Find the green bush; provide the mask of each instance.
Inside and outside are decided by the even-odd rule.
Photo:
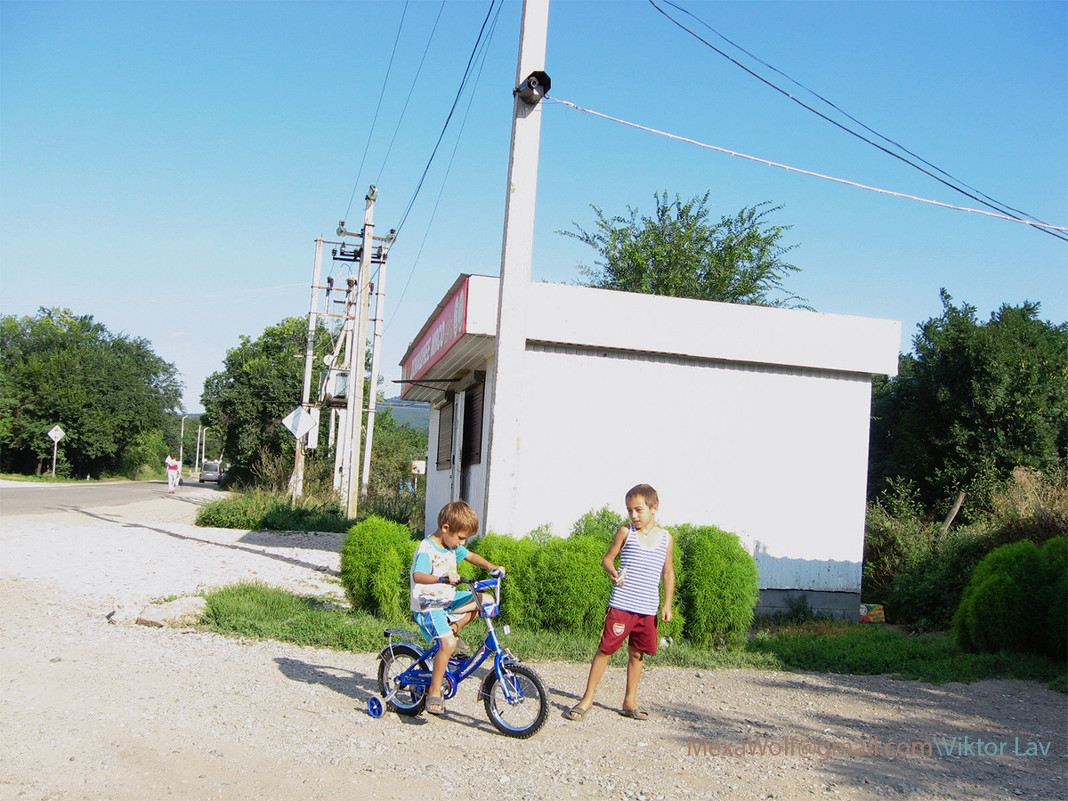
[[[710,527],[680,527],[677,548],[681,545],[685,574],[678,592],[685,621],[684,634],[689,641],[697,646],[734,649],[743,645],[746,632],[753,620],[755,606],[759,597],[758,571],[755,561],[744,548],[736,535]]]
[[[537,622],[541,628],[557,632],[581,632],[592,637],[601,634],[612,584],[601,564],[606,549],[598,538],[580,536],[566,539],[555,538],[541,546],[537,551],[534,563],[538,604]]]
[[[412,539],[407,526],[377,517],[370,517],[352,527],[342,546],[340,578],[352,607],[388,619],[408,616],[410,596],[409,573],[417,543]]]
[[[352,523],[341,516],[334,503],[306,499],[294,505],[287,497],[264,491],[252,491],[243,493],[233,493],[229,497],[210,502],[199,509],[195,521],[197,526],[253,530],[346,532]]]
[[[937,529],[921,516],[910,487],[896,484],[882,501],[874,501],[868,505],[866,514],[863,565],[862,593],[864,597],[886,601],[890,596],[895,579],[912,565],[929,555],[936,540]]]
[[[569,539],[548,536],[540,530],[520,539],[490,532],[471,541],[470,549],[489,561],[506,567],[500,622],[528,629],[593,637],[600,635],[612,585],[601,565],[611,537],[625,520],[607,510],[589,513],[577,522]],[[676,589],[673,620],[658,625],[660,636],[675,639],[700,637],[700,646],[733,647],[741,642],[746,628],[751,622],[757,595],[756,565],[735,536],[709,527],[682,526],[672,532],[686,544],[682,548],[676,540],[674,555]],[[352,528],[341,551],[341,580],[353,608],[384,617],[407,616],[410,567],[416,545],[403,525],[372,516]],[[688,593],[684,583],[685,546],[698,561],[695,568],[686,568],[685,575],[701,577],[699,586]],[[459,564],[460,574],[471,578],[479,573],[469,562]],[[692,627],[688,621],[695,612],[699,621]]]
[[[1041,550],[1041,556],[1046,576],[1049,595],[1047,608],[1046,653],[1053,658],[1063,660],[1068,658],[1068,538],[1062,536],[1047,540]]]
[[[948,628],[961,599],[966,585],[975,567],[994,547],[990,535],[963,530],[950,530],[926,551],[912,556],[900,575],[896,577],[888,594],[883,600],[889,621],[896,623],[909,623],[919,630]]]
[[[981,560],[973,572],[953,619],[954,638],[961,649],[966,651],[994,653],[1002,650],[1018,652],[1043,652],[1045,643],[1045,628],[1048,600],[1048,585],[1039,550],[1031,541],[1022,541],[997,548]]]
[[[537,579],[533,566],[536,550],[535,542],[528,537],[518,538],[491,532],[470,541],[469,548],[492,563],[506,568],[506,577],[502,587],[502,602],[500,622],[532,629],[536,628],[538,616],[538,600]]]
[[[602,557],[609,547],[618,529],[627,523],[627,519],[615,512],[609,507],[605,506],[599,510],[591,510],[577,520],[571,530],[571,537],[588,537],[596,540],[602,544]]]
[[[272,504],[277,499],[268,493],[252,492],[235,494],[230,497],[210,502],[199,508],[196,517],[196,525],[204,527],[226,528],[256,530],[263,527],[263,522]]]

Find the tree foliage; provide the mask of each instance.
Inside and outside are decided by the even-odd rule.
[[[208,376],[202,397],[205,413],[200,422],[223,435],[225,459],[236,466],[235,475],[250,478],[275,474],[281,469],[288,478],[296,441],[280,421],[300,404],[303,381],[304,359],[308,322],[299,318],[288,318],[268,328],[255,340],[243,335],[238,346],[227,351],[222,370]],[[380,408],[376,415],[369,492],[369,497],[395,497],[405,483],[411,480],[410,465],[412,459],[426,459],[426,435],[407,426],[398,425],[388,409]],[[333,468],[332,456],[326,453],[329,412],[324,409],[321,415],[319,445],[316,451],[310,452],[306,470],[306,481],[315,463],[330,486]],[[325,326],[319,326],[315,343],[315,364],[322,364],[322,356],[331,351],[331,337]],[[365,382],[365,406],[369,398],[370,382]],[[317,377],[313,375],[313,394],[317,385]]]
[[[294,454],[295,440],[282,424],[282,420],[301,403],[304,369],[303,357],[307,335],[307,320],[288,318],[268,328],[255,340],[243,335],[238,346],[228,350],[222,369],[206,378],[202,400],[205,410],[201,423],[222,433],[224,457],[233,464],[251,470],[270,457]],[[317,364],[321,364],[321,356],[329,351],[329,337],[324,327],[317,332],[315,351]]]
[[[39,472],[51,462],[53,444],[47,433],[57,423],[66,432],[58,447],[57,466],[75,475],[132,474],[142,465],[161,462],[166,453],[162,430],[170,424],[180,399],[181,387],[176,368],[156,355],[147,340],[112,333],[90,315],[76,315],[67,308],[41,308],[35,317],[0,316],[0,444],[2,469],[24,473]]]
[[[653,216],[640,216],[637,210],[628,206],[626,216],[607,217],[600,208],[591,205],[598,218],[593,231],[586,231],[574,223],[576,230],[558,232],[584,242],[601,254],[594,266],[580,265],[579,269],[588,279],[585,285],[618,290],[735,303],[775,306],[787,306],[803,300],[785,290],[781,283],[786,276],[800,269],[784,260],[784,256],[797,245],[782,245],[782,237],[792,226],[772,225],[766,218],[783,207],[762,203],[742,209],[713,223],[707,194],[684,201],[678,196],[671,202],[665,192],[654,195],[656,206]]]
[[[1068,454],[1068,326],[1039,320],[1039,304],[1027,302],[1019,307],[1004,305],[984,323],[978,321],[975,308],[965,303],[954,307],[951,296],[942,290],[943,314],[922,324],[914,342],[914,355],[902,356],[898,377],[875,382],[869,484],[880,492],[894,479],[911,482],[925,508],[946,507],[961,489],[974,500],[989,497],[991,488],[1007,478],[1017,465],[1043,470],[1054,469]]]

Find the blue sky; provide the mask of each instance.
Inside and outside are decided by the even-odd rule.
[[[315,237],[333,238],[339,218],[359,227],[367,185],[377,184],[376,234],[397,226],[411,206],[390,256],[383,361],[387,396],[409,341],[460,272],[498,274],[521,3],[505,2],[491,19],[492,29],[418,195],[415,190],[454,101],[490,2],[120,2],[5,2],[0,3],[0,314],[27,315],[41,306],[66,306],[117,331],[144,338],[183,374],[186,410],[199,411],[203,379],[220,368],[227,349],[288,316],[306,316]],[[765,201],[784,206],[769,220],[793,227],[784,240],[796,244],[788,287],[819,311],[902,320],[902,350],[909,350],[917,324],[940,313],[939,288],[975,306],[983,319],[1004,303],[1041,302],[1043,319],[1068,321],[1068,243],[1024,225],[864,191],[733,157],[611,123],[556,104],[546,104],[543,114],[533,279],[571,283],[594,251],[556,231],[593,225],[592,203],[611,215],[633,207],[649,213],[657,190],[686,198],[706,193],[716,217]],[[1068,2],[678,2],[733,41],[880,132],[991,197],[1055,225],[1068,226]],[[974,209],[976,203],[814,116],[676,27],[647,2],[552,0],[545,70],[552,76],[552,96],[622,119],[791,166]],[[701,29],[705,37],[805,100],[813,98]]]

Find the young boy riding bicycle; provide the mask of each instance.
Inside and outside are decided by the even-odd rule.
[[[504,568],[493,564],[465,547],[466,540],[477,533],[479,525],[477,513],[464,500],[446,504],[439,513],[437,530],[422,541],[416,549],[410,573],[411,607],[415,621],[428,640],[439,639],[440,646],[434,660],[426,707],[429,714],[442,715],[445,711],[442,695],[442,684],[449,660],[461,642],[457,636],[460,630],[478,616],[480,603],[489,598],[477,598],[469,591],[456,591],[459,578],[457,563],[465,560],[488,571],[499,571],[503,576]]]

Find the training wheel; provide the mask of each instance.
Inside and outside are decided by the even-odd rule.
[[[373,718],[377,719],[383,715],[384,709],[383,703],[381,699],[377,697],[371,697],[368,701],[367,706],[369,715]]]

